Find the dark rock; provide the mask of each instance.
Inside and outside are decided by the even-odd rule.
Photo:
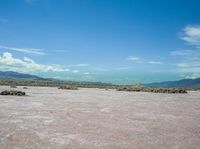
[[[12,90],[10,91],[9,91],[5,90],[7,91],[2,91],[0,94],[1,95],[6,95],[19,96],[24,96],[27,94],[25,92]]]

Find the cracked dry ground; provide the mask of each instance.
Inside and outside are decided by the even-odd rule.
[[[132,92],[119,92],[114,90],[94,89],[64,90],[58,90],[57,88],[37,87],[30,87],[24,91],[29,95],[24,97],[8,96],[0,96],[0,149],[63,149],[140,149],[199,149],[200,145],[200,91],[193,92],[191,91],[187,94],[171,94]],[[0,91],[9,89],[9,87],[4,86],[0,86]],[[19,90],[23,90],[23,87],[18,87]]]

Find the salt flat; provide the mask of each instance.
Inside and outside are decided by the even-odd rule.
[[[21,97],[13,96],[0,96],[0,149],[48,149],[94,149],[98,148],[105,149],[190,149],[199,149],[200,145],[200,92],[191,91],[187,94],[167,94],[155,93],[133,92],[121,92],[113,90],[95,89],[61,90],[56,88],[40,87],[29,87],[25,90],[21,87],[16,88],[26,92],[28,96]],[[10,88],[5,86],[0,86],[0,91]]]

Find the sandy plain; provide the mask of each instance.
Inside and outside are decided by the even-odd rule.
[[[0,96],[0,149],[200,149],[200,92],[196,91],[189,91],[188,94],[168,94],[156,93],[134,92],[121,92],[113,90],[95,89],[89,89],[85,88],[77,90],[60,90],[56,88],[40,87],[29,87],[25,91],[22,87],[18,87],[17,90],[24,90],[28,96],[21,97],[13,96]],[[6,86],[0,86],[0,92],[10,88]]]

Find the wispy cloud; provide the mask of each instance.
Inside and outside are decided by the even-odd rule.
[[[183,57],[187,57],[191,59],[194,59],[196,57],[200,57],[200,50],[198,49],[194,49],[192,50],[179,50],[171,51],[170,54],[172,56]]]
[[[87,64],[75,64],[77,65],[73,65],[73,66],[82,67],[86,67],[91,65]]]
[[[82,63],[80,64],[69,65],[67,66],[71,68],[76,67],[86,67],[90,66],[90,64]]]
[[[191,55],[193,51],[191,50],[174,50],[176,51],[171,51],[170,54],[172,56],[187,56]]]
[[[132,61],[137,61],[141,60],[141,58],[136,56],[129,56],[127,59],[127,60]]]
[[[160,65],[164,63],[160,61],[149,61],[146,63],[152,64],[156,64]]]
[[[12,54],[8,52],[4,52],[2,56],[0,54],[0,69],[3,70],[8,70],[22,72],[30,73],[47,72],[63,72],[67,70],[67,69],[57,65],[46,65],[37,63],[33,60],[29,58],[25,57],[22,59],[14,58]]]
[[[0,49],[4,49],[14,51],[21,52],[29,54],[43,55],[47,54],[43,52],[43,49],[28,48],[21,48],[11,47],[0,45]]]
[[[145,63],[152,64],[163,64],[163,62],[159,61],[151,60],[147,60],[143,58],[136,56],[129,56],[127,59],[127,60],[132,61]]]
[[[190,26],[186,26],[183,30],[183,32],[181,38],[182,39],[188,43],[189,44],[196,46],[200,46],[200,25],[188,25]]]

